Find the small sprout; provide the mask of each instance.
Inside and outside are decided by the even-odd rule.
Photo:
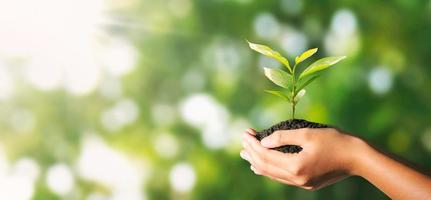
[[[295,58],[295,64],[292,68],[286,58],[276,51],[267,46],[259,44],[255,44],[247,41],[250,48],[264,55],[275,59],[281,63],[287,68],[287,72],[281,69],[264,67],[264,72],[265,76],[278,86],[282,87],[286,91],[265,90],[266,92],[279,97],[290,103],[292,107],[292,120],[295,116],[295,107],[301,98],[305,95],[306,91],[304,88],[317,78],[319,77],[322,72],[345,58],[345,56],[333,57],[328,57],[320,59],[310,65],[300,73],[297,72],[297,66],[299,64],[313,55],[317,52],[318,48],[309,49]]]

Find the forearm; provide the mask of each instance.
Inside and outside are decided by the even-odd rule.
[[[413,169],[381,153],[364,142],[363,142],[357,150],[356,154],[358,155],[355,162],[355,166],[352,173],[363,177],[377,187],[391,198],[394,199],[431,199],[431,179],[425,175],[420,173]]]

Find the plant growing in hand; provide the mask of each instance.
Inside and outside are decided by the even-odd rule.
[[[264,55],[275,59],[281,63],[287,68],[287,71],[281,69],[264,67],[264,73],[267,78],[280,87],[284,88],[284,91],[264,90],[269,93],[282,98],[291,104],[292,112],[292,119],[295,119],[295,107],[301,98],[305,95],[306,91],[304,88],[320,76],[323,71],[345,58],[345,56],[331,57],[327,57],[317,60],[300,73],[298,69],[299,64],[317,52],[317,48],[310,49],[295,58],[295,63],[293,67],[291,67],[288,60],[279,53],[267,46],[248,42],[250,48]]]

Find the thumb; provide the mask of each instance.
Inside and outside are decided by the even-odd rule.
[[[261,145],[267,148],[273,148],[286,145],[301,145],[302,142],[303,144],[303,138],[300,130],[279,130],[274,132],[270,135],[266,137],[261,140]]]

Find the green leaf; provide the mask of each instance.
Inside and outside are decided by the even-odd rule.
[[[320,59],[312,64],[303,71],[299,77],[299,79],[313,74],[320,71],[324,70],[340,61],[345,58],[346,58],[345,56],[342,56],[338,57],[328,57]]]
[[[263,45],[257,44],[247,41],[249,45],[250,48],[264,55],[275,59],[282,63],[289,71],[291,74],[292,72],[292,70],[287,59],[282,56],[281,55],[281,54],[276,51],[272,50],[270,47]]]
[[[306,91],[307,90],[303,89],[301,90],[300,90],[297,94],[294,99],[295,102],[297,102],[305,95]]]
[[[291,75],[284,71],[280,69],[274,68],[264,68],[264,73],[267,78],[277,85],[287,89],[289,87],[292,77]]]
[[[317,52],[318,48],[312,48],[314,49],[310,49],[301,54],[301,55],[296,57],[295,60],[295,64],[298,64],[310,57]]]
[[[319,75],[316,75],[310,78],[304,82],[300,83],[299,87],[296,89],[295,94],[295,95],[301,90],[311,83],[313,81],[319,77],[320,77],[320,73]]]
[[[281,91],[265,90],[265,92],[269,93],[276,96],[283,98],[285,100],[290,102],[290,98],[286,95],[281,92]]]

